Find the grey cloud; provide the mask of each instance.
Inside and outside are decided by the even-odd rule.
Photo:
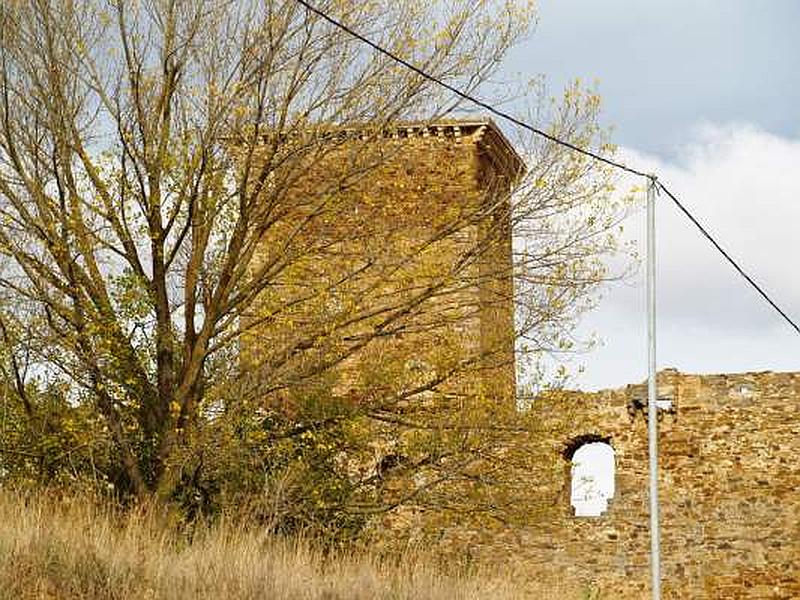
[[[796,319],[800,319],[800,278],[798,274],[800,207],[800,74],[796,61],[800,55],[800,1],[704,0],[541,0],[539,29],[513,53],[504,71],[507,79],[545,74],[553,95],[576,76],[589,83],[597,78],[604,105],[603,122],[614,127],[611,140],[633,150],[624,151],[625,159],[659,173],[731,252]],[[660,364],[697,372],[800,369],[800,340],[665,200],[659,201],[659,306]],[[605,344],[573,361],[588,368],[575,382],[586,388],[617,386],[645,377],[644,281],[641,273],[625,283],[609,287],[598,309],[586,317],[580,328],[584,336],[596,332]],[[628,221],[628,234],[640,240],[645,229],[641,212]],[[703,121],[728,125],[696,127]]]
[[[800,277],[796,276],[800,245],[800,179],[792,169],[800,162],[800,139],[782,138],[745,125],[705,126],[700,129],[694,143],[684,145],[680,162],[671,163],[629,150],[622,152],[627,162],[658,173],[714,235],[794,319],[800,320]],[[674,366],[691,372],[800,369],[800,337],[785,324],[662,195],[658,204],[658,305],[661,366]],[[608,285],[599,308],[583,320],[581,334],[597,333],[605,345],[577,359],[586,366],[586,372],[576,380],[582,387],[593,388],[621,385],[641,378],[644,371],[645,329],[643,273],[641,269],[625,283]],[[644,231],[643,212],[631,216],[625,233],[642,248]]]
[[[755,2],[748,0],[603,0],[540,0],[540,22],[536,32],[514,52],[506,66],[507,77],[544,73],[554,94],[568,81],[577,77],[589,82],[597,79],[604,102],[604,122],[615,126],[614,139],[619,143],[672,158],[688,127],[703,118],[719,122],[745,120],[771,132],[787,135],[800,134],[800,71],[797,67],[800,41],[795,31],[800,20],[800,4],[794,0]]]

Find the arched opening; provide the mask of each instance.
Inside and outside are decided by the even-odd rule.
[[[615,491],[615,455],[612,446],[606,441],[591,441],[581,445],[571,453],[571,503],[576,517],[594,517],[602,515],[608,509],[608,502],[613,498]]]

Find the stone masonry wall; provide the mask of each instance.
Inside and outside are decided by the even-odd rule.
[[[454,387],[465,393],[475,387],[513,403],[514,376],[511,236],[507,226],[509,189],[522,164],[490,122],[453,123],[429,126],[400,126],[385,132],[334,131],[331,137],[308,143],[307,161],[290,173],[277,172],[274,214],[278,215],[259,247],[259,264],[291,262],[260,297],[263,304],[251,318],[265,322],[244,335],[243,360],[250,364],[275,364],[298,337],[321,325],[327,343],[325,360],[337,363],[334,393],[341,396],[368,397],[378,379],[396,384],[397,388],[410,387],[414,373],[391,372],[392,368],[442,370],[451,363],[492,349],[494,358],[483,359],[473,378],[462,377]],[[367,348],[339,361],[327,357],[346,354],[390,316],[389,334],[371,340]],[[411,304],[429,285],[436,291],[422,302]],[[329,324],[338,326],[333,335],[323,327]],[[298,371],[293,363],[287,363],[287,374]],[[262,315],[271,313],[277,316],[265,321]],[[453,390],[440,385],[443,394]],[[312,287],[325,292],[308,292]],[[278,377],[274,369],[267,376]]]
[[[733,599],[800,598],[800,373],[748,373],[732,375],[689,375],[666,369],[658,375],[658,398],[672,400],[672,410],[661,412],[659,422],[663,597]],[[556,469],[548,479],[532,480],[524,494],[530,503],[558,509],[519,530],[502,532],[469,548],[470,554],[483,560],[515,563],[530,578],[559,585],[574,584],[576,590],[599,589],[603,598],[649,598],[649,537],[646,385],[631,385],[618,390],[537,400],[532,408],[544,431],[559,431],[558,438],[544,441],[552,460],[563,462],[563,470]],[[607,440],[615,452],[616,492],[603,516],[575,518],[570,502],[570,457],[582,441]]]

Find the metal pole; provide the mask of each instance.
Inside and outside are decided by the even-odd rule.
[[[661,599],[659,511],[658,488],[657,389],[656,380],[656,303],[655,268],[656,264],[655,223],[655,204],[656,176],[649,176],[647,188],[647,310],[648,332],[648,414],[649,482],[651,551],[651,582],[653,600]]]

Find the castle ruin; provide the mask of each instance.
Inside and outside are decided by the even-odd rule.
[[[459,266],[458,276],[425,300],[426,310],[402,312],[392,335],[373,342],[370,353],[343,357],[337,369],[336,393],[368,395],[380,366],[399,388],[413,386],[414,371],[436,368],[443,345],[457,358],[491,349],[494,363],[437,390],[444,395],[454,392],[488,394],[503,402],[514,401],[514,366],[511,237],[508,192],[523,169],[522,161],[491,120],[395,126],[372,137],[340,130],[328,139],[343,143],[291,183],[288,204],[301,220],[312,206],[294,200],[312,197],[333,180],[335,194],[344,199],[333,220],[324,219],[307,230],[318,240],[335,240],[330,244],[312,245],[299,277],[285,280],[278,289],[281,302],[302,295],[307,278],[340,283],[361,303],[357,308],[391,313],[394,299],[409,297],[421,281],[432,281]],[[662,564],[665,598],[800,598],[800,373],[749,373],[725,375],[690,375],[667,369],[658,374]],[[649,547],[646,386],[640,384],[603,392],[551,394],[536,399],[529,414],[544,435],[517,441],[553,468],[531,473],[515,492],[540,517],[515,527],[486,529],[456,524],[442,529],[439,542],[482,562],[512,563],[526,577],[554,585],[552,589],[601,590],[602,598],[639,599],[649,594]],[[613,457],[613,484],[605,489],[599,516],[586,516],[571,503],[575,456],[588,444],[605,444]],[[302,327],[307,315],[324,313],[352,300],[332,294],[289,314]],[[364,178],[337,184],[335,175],[342,165],[374,155]],[[355,343],[373,319],[343,330],[341,344]],[[245,347],[268,355],[275,349],[259,344],[261,329],[255,329]],[[282,249],[265,239],[263,261],[272,261]],[[461,260],[485,240],[492,240],[466,267]],[[413,270],[390,257],[415,256]],[[445,232],[448,221],[460,223],[458,230]]]

